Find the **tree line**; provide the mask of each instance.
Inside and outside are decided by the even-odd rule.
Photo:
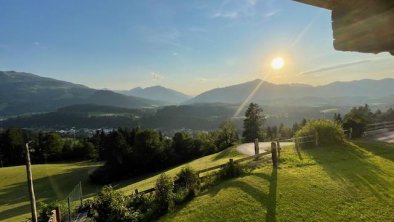
[[[179,164],[187,162],[193,159],[214,153],[220,151],[233,145],[238,141],[238,137],[235,127],[231,122],[228,121],[222,124],[220,128],[214,131],[198,133],[194,135],[186,132],[178,132],[172,137],[163,136],[160,132],[152,129],[144,129],[136,128],[132,129],[126,128],[120,128],[109,133],[97,132],[91,139],[98,149],[100,159],[105,161],[105,165],[99,168],[90,175],[90,179],[96,183],[108,183],[112,181],[130,177],[137,176],[167,168]]]
[[[33,163],[43,163],[57,161],[64,161],[71,160],[75,161],[80,160],[97,159],[97,151],[93,143],[90,142],[89,138],[64,138],[59,133],[51,132],[47,133],[41,132],[37,133],[17,128],[11,128],[0,131],[0,166],[7,166],[20,165],[25,163],[25,145],[29,142],[30,153],[31,159]]]

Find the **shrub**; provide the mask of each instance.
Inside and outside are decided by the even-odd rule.
[[[237,177],[243,174],[245,171],[244,167],[237,163],[232,162],[232,163],[227,164],[219,171],[218,175],[219,179],[228,179]]]
[[[38,221],[41,222],[47,222],[52,214],[52,210],[56,210],[54,209],[59,206],[61,214],[61,218],[65,218],[65,217],[67,214],[65,209],[67,209],[65,202],[55,201],[47,204],[42,202],[38,202]]]
[[[180,172],[175,176],[174,183],[175,190],[181,189],[184,188],[191,190],[192,189],[194,190],[198,188],[199,179],[198,176],[195,171],[191,168],[187,166],[187,167],[182,168]]]
[[[134,212],[129,209],[128,206],[131,199],[121,193],[121,192],[113,190],[112,186],[105,186],[98,194],[94,200],[93,207],[94,211],[93,214],[93,218],[98,222],[104,222],[108,221],[117,222],[134,221],[138,221],[138,217],[136,218]]]
[[[139,216],[142,221],[152,221],[155,217],[155,213],[153,209],[154,207],[154,196],[151,194],[141,194],[141,193],[132,196],[132,200],[130,206],[134,209],[139,213]]]
[[[174,204],[174,199],[173,188],[174,188],[172,179],[165,174],[164,173],[159,176],[159,177],[156,182],[155,189],[155,199],[154,199],[156,207],[156,212],[160,215],[161,215],[167,212],[173,208]]]
[[[312,135],[316,135],[317,131],[319,144],[324,145],[338,144],[343,142],[345,140],[345,136],[342,129],[341,125],[336,122],[331,120],[319,119],[317,120],[312,120],[306,123],[306,125],[301,128],[301,129],[297,131],[296,136],[297,137],[303,137]]]
[[[177,199],[176,197],[178,203],[183,202],[183,201],[192,199],[195,196],[199,186],[199,178],[195,171],[191,168],[190,167],[186,167],[181,169],[181,170],[176,176],[174,180],[174,190],[176,194]]]

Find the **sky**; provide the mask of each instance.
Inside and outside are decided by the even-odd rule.
[[[107,0],[42,0],[38,1],[20,0],[0,0],[0,70],[12,70],[33,73],[38,75],[82,84],[95,88],[105,88],[117,90],[160,85],[192,95],[196,95],[210,89],[260,79],[276,83],[302,83],[314,85],[321,85],[336,81],[347,81],[366,78],[377,79],[394,77],[394,57],[385,52],[377,55],[334,51],[332,42],[331,15],[330,11],[287,0],[119,0],[115,1]],[[285,67],[278,71],[273,71],[270,66],[270,60],[279,56],[285,60]]]

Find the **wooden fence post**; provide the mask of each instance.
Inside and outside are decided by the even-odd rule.
[[[349,128],[349,130],[348,139],[351,140],[352,138],[352,130],[353,132],[352,128]]]
[[[272,157],[273,167],[276,168],[277,168],[278,164],[277,153],[276,143],[275,142],[271,142],[271,151]]]
[[[281,155],[281,151],[280,142],[278,138],[277,140],[277,145],[278,159],[279,160]]]
[[[139,193],[138,189],[135,189],[134,193],[137,195]]]
[[[70,197],[67,198],[68,208],[68,221],[71,221],[71,208],[70,201]]]
[[[56,215],[56,220],[59,222],[61,222],[61,218],[60,209],[58,205],[55,209]]]
[[[319,146],[319,136],[317,130],[315,133],[315,145],[316,147]]]
[[[259,141],[257,138],[254,140],[255,154],[256,155],[260,154],[259,153]]]
[[[83,204],[83,198],[82,187],[82,183],[81,180],[79,185],[80,187],[80,203],[81,205],[80,206],[84,205]]]

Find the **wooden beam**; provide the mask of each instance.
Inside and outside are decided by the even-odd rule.
[[[333,6],[333,0],[293,0],[295,1],[310,5],[318,7],[327,9],[332,10]]]

